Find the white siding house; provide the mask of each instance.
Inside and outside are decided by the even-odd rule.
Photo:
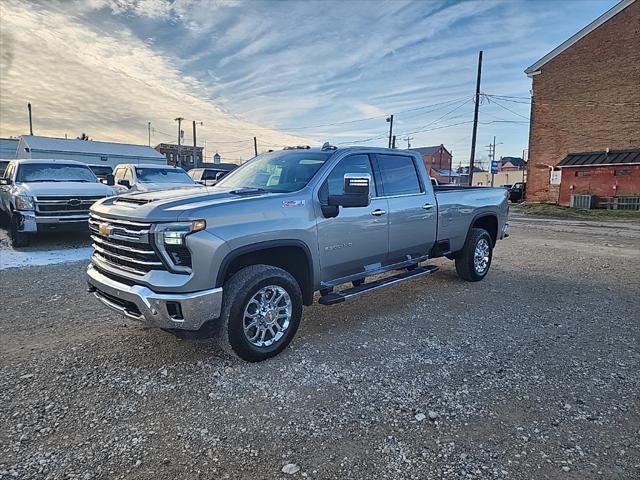
[[[74,160],[89,164],[115,166],[119,164],[151,164],[166,165],[166,157],[148,146],[106,142],[38,136],[22,135],[20,139],[17,148],[16,158],[23,159],[63,159]]]

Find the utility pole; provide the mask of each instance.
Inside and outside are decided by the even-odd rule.
[[[396,135],[393,135],[392,142],[392,148],[395,149],[396,149]]]
[[[32,116],[32,109],[30,101],[28,104],[29,128],[30,134],[32,137],[33,135]]]
[[[197,154],[196,132],[196,131],[196,120],[192,121],[193,135],[193,152],[192,157],[193,163],[193,167],[196,168],[198,167]]]
[[[471,150],[469,166],[468,185],[473,185],[472,181],[473,175],[474,164],[476,144],[477,129],[480,98],[480,94],[481,74],[483,51],[480,51],[478,57],[477,80],[476,85],[475,102],[473,126],[472,137]]]
[[[254,147],[254,151],[256,157],[258,155],[257,142],[257,137],[254,136],[253,139]]]
[[[449,176],[448,183],[450,184],[452,180],[452,167],[453,155],[453,151],[450,152],[449,171]]]
[[[414,137],[407,136],[409,137],[406,138],[402,140],[405,140],[407,143],[407,149],[410,149],[411,147],[410,141],[414,139]]]
[[[392,139],[393,121],[394,115],[392,114],[385,120],[389,123],[390,123],[389,131],[388,148],[391,148],[392,144]]]
[[[181,122],[185,119],[182,117],[178,117],[174,119],[174,120],[178,122],[178,133],[177,156],[176,165],[173,166],[178,166],[178,162],[182,167],[182,163],[180,159],[181,141]]]
[[[151,123],[149,120],[148,125],[148,145],[150,148],[151,144]]]

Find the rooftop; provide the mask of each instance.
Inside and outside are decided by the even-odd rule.
[[[613,150],[594,152],[570,153],[556,166],[563,167],[590,166],[625,164],[640,164],[640,149],[628,149],[626,150]]]
[[[88,140],[70,139],[40,136],[22,135],[21,139],[31,151],[50,152],[60,152],[90,154],[111,156],[142,157],[152,159],[166,159],[163,155],[148,146],[142,145],[129,144]]]

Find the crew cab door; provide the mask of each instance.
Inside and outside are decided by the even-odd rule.
[[[391,264],[427,255],[436,240],[437,226],[437,206],[434,192],[428,177],[421,178],[416,160],[413,156],[398,154],[375,154],[376,169],[382,185],[382,194],[388,202],[389,216],[389,250],[388,263]]]
[[[344,173],[368,173],[372,179],[370,186],[371,202],[368,207],[339,207],[338,216],[331,218],[325,218],[320,214],[317,220],[318,243],[321,269],[320,281],[329,282],[362,273],[383,263],[388,253],[388,205],[386,199],[377,198],[377,189],[369,154],[352,154],[340,160],[326,178],[318,193],[318,198],[321,204],[326,204],[327,195],[339,195],[343,192]]]

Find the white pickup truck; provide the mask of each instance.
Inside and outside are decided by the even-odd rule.
[[[0,220],[9,226],[10,238],[14,247],[23,247],[28,246],[32,234],[51,231],[88,229],[89,209],[94,202],[115,194],[113,188],[100,182],[87,164],[69,160],[45,160],[24,159],[10,161],[0,181]]]

